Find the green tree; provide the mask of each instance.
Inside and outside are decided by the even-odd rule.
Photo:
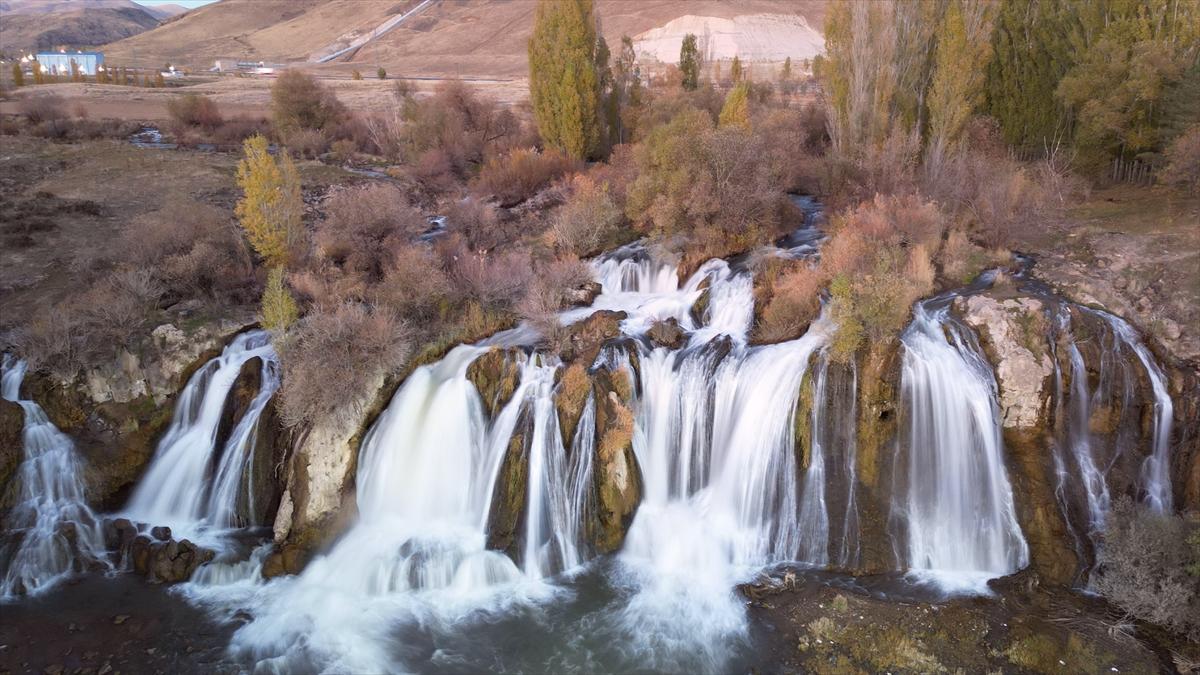
[[[790,87],[793,76],[793,68],[791,58],[787,57],[782,65],[779,76],[779,82],[782,90]]]
[[[731,66],[730,73],[732,81],[735,85],[740,82],[741,82],[745,75],[743,66],[739,57],[735,54]]]
[[[33,76],[35,85],[41,85],[45,83],[45,76],[42,68],[40,62],[34,60],[32,66]]]
[[[897,74],[895,66],[896,32],[891,4],[837,0],[830,6],[825,24],[826,54],[815,61],[814,69],[825,88],[828,123],[834,151],[844,156],[851,156],[870,146],[878,146],[892,129],[892,109],[897,87]]]
[[[530,69],[530,97],[539,132],[543,140],[548,146],[560,149],[573,158],[584,158],[598,152],[601,139],[601,76],[597,71],[597,51],[599,46],[592,0],[540,0],[536,10],[534,30],[528,45]]]
[[[286,273],[284,267],[272,267],[269,273],[267,283],[262,296],[260,314],[260,323],[263,328],[277,334],[282,334],[297,320],[299,312],[296,301],[286,286],[284,279]]]
[[[24,86],[24,76],[20,61],[15,61],[12,66],[12,78],[14,87],[20,87]]]
[[[989,64],[985,86],[986,111],[999,122],[1004,139],[1011,145],[1032,149],[1044,148],[1054,139],[1065,135],[1072,126],[1068,111],[1054,94],[1061,78],[1073,66],[1075,54],[1070,37],[1079,27],[1078,4],[1048,0],[1003,0],[998,11],[997,24],[992,39],[994,58]]]
[[[377,69],[377,78],[380,80],[385,80],[387,77],[387,72],[382,66]]]
[[[244,194],[236,207],[235,212],[251,246],[270,267],[286,268],[298,255],[305,235],[301,220],[303,209],[300,180],[294,164],[286,152],[280,152],[278,162],[270,153],[266,137],[255,135],[244,142],[244,157],[237,166],[237,182]]]
[[[623,34],[620,52],[614,62],[612,70],[612,94],[610,98],[612,102],[609,109],[609,126],[613,144],[627,143],[630,139],[637,108],[641,103],[641,89],[640,74],[636,61],[636,55],[631,38]]]
[[[681,46],[679,65],[682,76],[682,85],[684,89],[692,91],[698,88],[700,70],[702,66],[702,60],[700,55],[696,35],[688,33],[684,36]]]
[[[990,38],[994,21],[993,5],[962,0],[951,0],[939,31],[935,55],[934,74],[928,98],[929,114],[929,140],[932,153],[942,153],[957,143],[967,123],[983,99],[984,74],[992,53]]]
[[[719,123],[721,127],[733,126],[745,129],[750,129],[750,84],[744,81],[738,83],[727,95],[719,117]]]

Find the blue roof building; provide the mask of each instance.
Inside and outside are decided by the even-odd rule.
[[[42,52],[36,54],[36,58],[44,72],[54,75],[67,76],[71,74],[71,62],[74,61],[83,75],[95,76],[99,67],[103,64],[104,58],[103,54],[99,52]]]

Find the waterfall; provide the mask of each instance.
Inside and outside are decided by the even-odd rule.
[[[93,566],[110,567],[105,554],[104,539],[97,519],[86,503],[81,461],[71,440],[50,422],[44,410],[34,401],[20,399],[20,387],[26,371],[27,363],[5,354],[0,372],[0,394],[6,400],[20,404],[25,418],[23,430],[24,458],[15,475],[20,487],[19,496],[9,515],[4,542],[0,549],[0,602],[12,600],[23,594],[34,595],[45,591],[68,578]]]
[[[159,443],[151,464],[137,486],[125,510],[130,518],[157,525],[169,525],[177,532],[194,537],[209,528],[228,528],[243,524],[243,514],[253,513],[254,495],[250,473],[253,462],[259,418],[279,385],[278,358],[265,331],[252,331],[238,335],[224,350],[221,355],[209,361],[193,375],[179,396],[170,426]],[[226,441],[221,445],[218,433],[229,396],[243,365],[255,357],[262,361],[260,389]]]
[[[991,367],[982,355],[971,330],[951,318],[942,298],[920,303],[914,308],[914,319],[902,335],[903,353],[901,385],[907,428],[901,427],[907,451],[907,471],[897,462],[898,479],[892,509],[904,529],[902,563],[908,570],[935,578],[945,588],[978,588],[985,579],[1012,573],[1029,563],[1029,550],[1015,515],[1012,490],[1003,461],[996,387]]]
[[[1167,388],[1165,375],[1135,330],[1128,323],[1116,316],[1100,310],[1088,310],[1102,318],[1111,328],[1115,339],[1138,358],[1148,377],[1154,397],[1154,416],[1151,452],[1142,463],[1140,478],[1140,487],[1147,505],[1159,513],[1170,513],[1173,508],[1173,501],[1170,474],[1170,436],[1173,419],[1173,404]]]

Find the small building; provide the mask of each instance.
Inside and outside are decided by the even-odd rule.
[[[104,55],[99,52],[88,52],[74,51],[72,52],[41,52],[36,55],[36,59],[45,73],[58,76],[70,76],[72,72],[71,63],[75,63],[82,75],[95,76],[99,68],[104,63]]]

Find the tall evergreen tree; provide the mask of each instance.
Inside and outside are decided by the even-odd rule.
[[[699,78],[702,62],[698,47],[696,35],[688,33],[684,36],[681,46],[679,65],[682,76],[682,87],[687,90],[695,90],[699,85]]]
[[[601,139],[601,78],[597,70],[596,52],[599,46],[596,36],[596,24],[592,0],[540,0],[536,10],[534,31],[528,45],[530,69],[530,96],[536,122],[543,141],[575,158],[591,156],[599,150]]]
[[[992,41],[994,57],[989,65],[985,87],[986,111],[999,122],[1002,134],[1009,144],[1030,149],[1044,148],[1056,138],[1063,137],[1070,129],[1071,121],[1067,110],[1054,95],[1058,82],[1074,63],[1074,52],[1070,38],[1079,28],[1079,4],[1049,0],[1002,0]]]
[[[929,112],[929,144],[933,152],[940,153],[957,143],[968,121],[983,99],[984,74],[992,53],[990,40],[994,18],[991,4],[951,0],[940,28],[935,55],[935,70],[928,98]]]

